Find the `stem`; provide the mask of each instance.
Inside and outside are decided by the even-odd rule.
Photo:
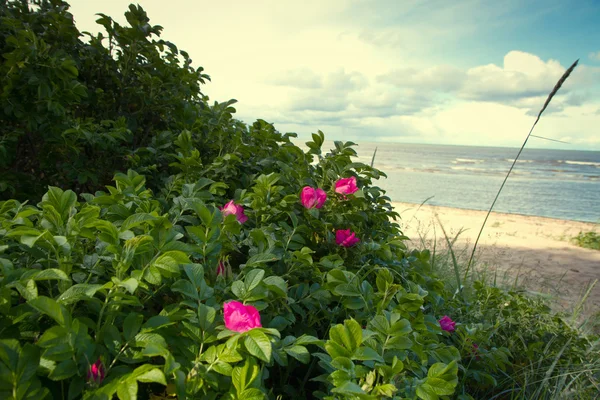
[[[476,239],[465,273],[465,279],[466,279],[474,257],[477,247],[480,238],[487,221],[498,198],[505,184],[528,140],[533,130],[540,119],[541,116],[555,95],[577,65],[579,60],[576,60],[565,72],[556,84],[546,100],[527,136],[502,183],[489,209]]]

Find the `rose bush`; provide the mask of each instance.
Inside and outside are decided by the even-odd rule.
[[[148,115],[134,114],[151,132],[129,119],[139,148],[119,147],[114,157],[125,154],[141,170],[114,173],[113,183],[91,193],[67,190],[68,176],[53,172],[59,186],[49,186],[43,196],[29,203],[13,199],[0,201],[0,399],[82,398],[87,399],[179,398],[184,399],[260,399],[265,398],[380,399],[493,398],[510,392],[531,399],[538,387],[522,371],[531,369],[528,359],[559,372],[558,377],[540,373],[547,387],[556,388],[567,371],[580,368],[569,385],[582,398],[591,398],[597,388],[597,369],[590,367],[599,354],[593,338],[584,335],[531,299],[477,282],[458,291],[437,277],[429,250],[409,250],[388,197],[375,183],[385,173],[355,160],[354,143],[336,141],[330,151],[323,153],[324,134],[314,133],[305,150],[292,143],[293,134],[282,134],[262,119],[248,126],[232,118],[231,102],[205,107],[188,99],[168,109],[155,104]],[[51,40],[50,33],[75,35],[75,30],[58,29],[67,17],[65,2],[41,0],[39,8],[25,12],[21,3],[3,3],[5,32],[11,46],[31,37],[14,31],[14,26],[30,29],[14,19],[55,21],[29,33]],[[151,76],[166,61],[176,65],[171,44],[151,41],[144,34],[145,12],[135,7],[126,14],[132,28],[117,29],[111,19],[102,15],[99,21],[119,38],[142,43],[151,63],[140,67],[136,79]],[[123,70],[117,66],[104,76],[102,67],[95,71],[102,83],[119,82],[113,75]],[[97,91],[95,100],[110,114],[112,97]],[[195,89],[203,76],[182,74],[178,77]],[[122,63],[121,54],[116,61],[107,56],[103,63]],[[161,46],[171,49],[164,54],[151,51]],[[154,128],[152,115],[164,112]],[[89,45],[99,51],[100,37]],[[112,153],[101,151],[110,165]],[[450,314],[456,322],[436,318]],[[101,146],[101,138],[85,145]],[[20,188],[11,175],[10,185]],[[62,165],[51,167],[71,172]]]

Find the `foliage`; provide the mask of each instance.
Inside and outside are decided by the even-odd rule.
[[[600,235],[593,231],[587,232],[581,232],[576,236],[571,239],[577,245],[581,247],[586,248],[597,250],[600,250]]]
[[[39,0],[34,7],[23,0],[0,0],[0,47],[4,60],[0,65],[2,80],[0,95],[1,117],[0,136],[0,199],[15,196],[22,200],[39,198],[49,185],[68,185],[75,190],[94,190],[109,182],[115,170],[122,170],[133,164],[150,168],[164,167],[153,153],[174,139],[178,130],[191,128],[209,135],[213,115],[228,109],[217,105],[209,109],[199,87],[208,77],[201,68],[192,69],[190,56],[168,41],[159,39],[163,27],[152,25],[142,7],[131,5],[125,16],[130,26],[121,26],[106,15],[99,14],[98,22],[107,32],[96,36],[78,31],[66,3],[60,0]],[[86,36],[86,42],[79,39]]]
[[[479,283],[457,292],[433,272],[429,250],[409,250],[388,197],[374,182],[385,174],[365,164],[353,162],[355,144],[339,142],[323,154],[324,133],[313,134],[306,152],[291,142],[295,134],[282,134],[263,119],[247,126],[233,118],[232,101],[209,107],[198,86],[208,77],[191,68],[189,57],[168,43],[149,38],[159,35],[160,27],[150,25],[142,8],[131,6],[126,16],[131,27],[122,27],[103,14],[99,21],[108,30],[108,43],[98,36],[86,44],[79,41],[65,2],[40,0],[32,9],[24,2],[2,2],[2,43],[5,56],[2,98],[7,126],[1,133],[5,154],[20,154],[7,162],[5,190],[18,198],[0,201],[0,398],[134,399],[139,398],[241,399],[286,398],[358,399],[547,398],[573,393],[588,399],[598,389],[598,338],[583,335],[540,302]],[[233,311],[253,314],[250,323],[235,324]],[[114,171],[113,184],[97,191],[107,172]],[[441,316],[452,318],[454,330],[441,330]],[[72,174],[84,173],[97,177],[85,182]],[[35,92],[45,81],[52,90]],[[236,308],[224,315],[224,303]],[[86,95],[75,96],[80,83]],[[42,197],[34,197],[49,182]]]

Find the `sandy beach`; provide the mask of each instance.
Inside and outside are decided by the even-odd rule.
[[[519,285],[524,284],[529,290],[551,295],[557,307],[569,310],[577,303],[592,281],[600,278],[600,251],[582,248],[571,243],[569,239],[582,231],[599,231],[599,224],[513,214],[491,213],[478,245],[476,255],[477,263],[489,276],[494,274],[506,284],[514,283],[517,276]],[[448,249],[439,222],[441,222],[449,237],[453,238],[461,232],[453,247],[458,256],[465,264],[469,257],[474,243],[487,212],[435,206],[400,203],[394,203],[395,210],[401,215],[400,225],[406,236],[410,237],[413,247],[425,246],[431,250],[436,237],[438,249]],[[593,289],[583,310],[584,314],[590,315],[600,311],[600,281]]]

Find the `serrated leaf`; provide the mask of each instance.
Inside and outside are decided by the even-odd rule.
[[[58,301],[62,304],[66,305],[74,303],[81,300],[85,298],[90,298],[94,296],[96,292],[102,288],[102,285],[98,284],[76,284],[72,286],[59,296]]]
[[[31,277],[36,281],[47,280],[53,280],[72,281],[62,270],[51,268],[45,270],[40,271]]]
[[[172,291],[181,293],[188,297],[189,297],[195,300],[199,300],[198,292],[196,288],[190,281],[181,279],[174,283],[171,287]]]
[[[287,296],[287,285],[284,279],[278,276],[269,276],[262,281],[267,286],[268,290],[277,294],[281,296]]]
[[[186,274],[191,282],[196,288],[201,287],[204,280],[204,267],[200,264],[193,263],[189,264],[185,264],[183,267]]]
[[[246,291],[249,292],[259,285],[263,278],[265,274],[265,271],[260,269],[253,269],[246,274],[245,281]]]
[[[246,288],[243,282],[241,281],[236,281],[232,283],[231,289],[234,295],[239,299],[244,300],[247,293]]]
[[[271,344],[269,339],[264,333],[259,330],[254,329],[247,332],[244,340],[244,344],[248,352],[252,355],[268,363],[271,360],[272,350]]]
[[[231,377],[232,381],[237,393],[242,393],[247,387],[251,385],[258,375],[260,370],[256,363],[255,359],[251,358],[246,358],[244,365],[240,366],[236,366],[233,370]]]

